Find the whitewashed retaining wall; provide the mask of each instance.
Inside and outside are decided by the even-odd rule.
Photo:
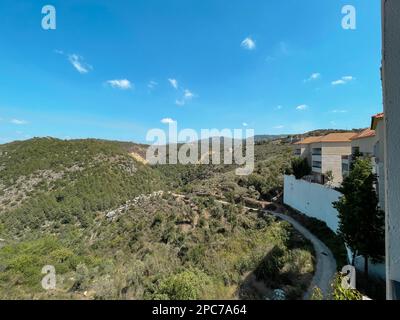
[[[294,176],[285,175],[284,180],[284,203],[297,210],[309,216],[314,217],[327,223],[327,224],[335,233],[338,228],[338,212],[332,207],[332,202],[337,201],[342,194],[333,189],[322,185],[301,180],[296,180]]]
[[[327,223],[328,227],[337,233],[339,220],[337,210],[333,208],[332,203],[338,200],[342,194],[334,189],[319,184],[313,183],[303,180],[296,180],[294,176],[284,175],[284,203],[308,216],[316,218]],[[370,263],[370,273],[383,279],[385,278],[385,268],[384,264],[374,264]],[[364,259],[361,257],[357,257],[355,265],[358,270],[362,271],[364,267],[363,263]],[[351,251],[348,250],[349,261],[351,258]]]

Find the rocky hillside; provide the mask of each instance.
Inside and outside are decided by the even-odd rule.
[[[239,179],[232,174],[233,166],[191,165],[148,166],[143,159],[147,146],[129,143],[95,140],[64,141],[50,138],[43,138],[0,145],[0,298],[146,299],[229,298],[264,298],[271,295],[271,290],[278,287],[284,288],[290,298],[299,298],[309,282],[314,268],[312,250],[308,242],[303,239],[287,224],[245,209],[240,204],[241,197],[265,198],[279,191],[281,176],[288,164],[290,151],[285,144],[263,143],[256,147],[256,171],[248,177]],[[45,291],[41,286],[41,268],[46,265],[54,265],[57,275],[57,290]],[[232,201],[230,205],[218,203],[216,197]],[[205,189],[206,195],[199,196]]]

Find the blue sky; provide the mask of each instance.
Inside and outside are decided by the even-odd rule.
[[[380,75],[381,46],[380,1],[376,0],[306,0],[302,1],[294,0],[148,0],[144,1],[72,0],[64,1],[16,0],[1,0],[0,8],[0,143],[38,136],[52,136],[60,138],[85,138],[90,137],[144,142],[147,131],[152,128],[165,128],[169,118],[178,121],[178,128],[206,129],[211,128],[253,128],[257,134],[299,133],[320,128],[357,128],[369,126],[371,115],[382,110],[382,101]],[[357,30],[344,30],[341,26],[341,8],[346,4],[353,4],[357,11]],[[48,4],[54,5],[57,11],[57,30],[45,30],[41,29],[42,7]]]

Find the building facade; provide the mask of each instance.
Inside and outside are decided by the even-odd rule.
[[[307,138],[294,144],[294,154],[307,159],[309,164],[312,169],[312,173],[313,181],[323,184],[329,183],[333,185],[339,185],[343,180],[343,163],[342,158],[351,156],[351,138],[357,134],[349,131],[345,133],[332,133],[324,136],[312,137]]]
[[[400,145],[399,141],[400,133],[400,43],[399,31],[400,11],[400,1],[396,0],[382,0],[382,37],[383,41],[382,54],[382,78],[384,109],[384,117],[380,122],[384,132],[384,144],[383,148],[384,156],[385,193],[386,235],[386,265],[387,299],[393,299],[400,300]],[[377,130],[380,130],[378,121]]]

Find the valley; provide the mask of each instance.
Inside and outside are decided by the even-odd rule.
[[[249,201],[270,200],[279,196],[282,190],[283,173],[290,167],[291,151],[286,142],[278,140],[257,142],[255,149],[255,170],[250,176],[239,177],[234,174],[235,165],[149,165],[144,161],[146,145],[98,140],[61,140],[50,138],[36,138],[30,140],[0,145],[0,235],[2,246],[0,250],[0,298],[15,299],[264,299],[272,299],[274,289],[284,289],[288,299],[301,299],[311,282],[315,268],[313,245],[288,223],[258,211],[247,208]],[[57,289],[46,291],[41,286],[41,270],[44,265],[54,265],[57,277]]]

